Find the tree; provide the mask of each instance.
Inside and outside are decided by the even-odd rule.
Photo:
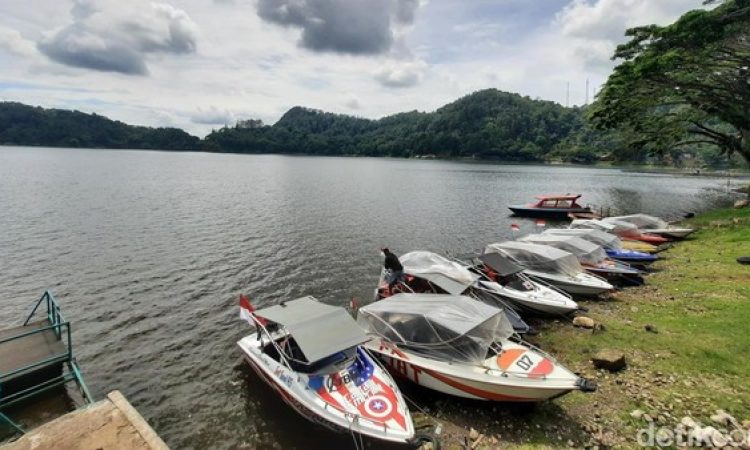
[[[610,76],[592,108],[591,119],[598,129],[621,129],[630,137],[629,146],[644,149],[659,154],[684,146],[707,145],[715,146],[725,155],[739,154],[750,164],[750,0],[709,0],[705,3],[720,3],[716,8],[691,11],[685,14],[673,24],[666,26],[651,25],[629,29],[626,34],[631,40],[617,48],[614,57],[624,60]]]

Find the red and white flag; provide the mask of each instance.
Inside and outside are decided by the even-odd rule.
[[[244,294],[240,294],[239,305],[240,303],[240,318],[248,322],[252,326],[256,326],[256,321],[264,325],[268,322],[266,320],[261,318],[254,315],[255,307],[251,304],[249,300]]]
[[[520,226],[518,224],[514,223],[511,224],[511,229],[514,231],[518,231],[520,230]]]
[[[536,226],[539,227],[544,227],[546,226],[546,222],[545,221],[541,219],[537,219],[536,222]]]

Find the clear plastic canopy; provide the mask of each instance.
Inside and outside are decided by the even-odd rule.
[[[541,272],[571,276],[575,276],[583,271],[578,259],[574,254],[552,247],[545,245],[539,245],[527,242],[507,241],[507,242],[491,244],[485,248],[485,253],[499,252],[503,252],[511,257],[527,269]]]
[[[550,246],[572,253],[584,264],[598,265],[607,259],[606,253],[601,246],[575,236],[569,236],[546,234],[531,234],[520,239],[521,241]]]
[[[575,236],[606,248],[613,249],[618,249],[622,247],[622,242],[617,236],[597,229],[572,229],[568,228],[566,229],[548,229],[543,232],[543,234],[551,234],[560,235]]]
[[[405,273],[419,277],[425,278],[439,286],[449,293],[454,294],[459,294],[474,284],[480,276],[470,271],[464,266],[456,262],[431,252],[425,251],[414,251],[400,256],[400,261],[404,268]]]
[[[644,230],[651,229],[665,229],[669,227],[668,223],[660,218],[654,216],[643,214],[635,214],[631,215],[612,217],[611,219],[617,220],[633,224],[639,228]]]
[[[466,296],[423,294],[397,294],[391,297],[377,301],[358,310],[357,323],[366,330],[404,347],[434,359],[480,364],[487,358],[488,350],[492,343],[506,339],[513,334],[513,328],[502,310]]]
[[[611,218],[607,218],[600,220],[573,220],[570,226],[572,228],[580,228],[599,229],[603,231],[620,235],[636,235],[640,233],[638,227],[633,224]]]

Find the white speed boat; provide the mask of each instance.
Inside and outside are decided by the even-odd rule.
[[[405,279],[391,290],[386,281],[386,272],[382,271],[375,298],[378,299],[388,297],[398,292],[419,293],[450,294],[454,295],[463,294],[485,301],[504,310],[517,333],[528,333],[531,329],[514,308],[506,302],[505,297],[483,285],[479,281],[480,275],[469,270],[469,267],[465,264],[450,260],[440,255],[426,251],[412,251],[401,256],[400,261],[404,268]]]
[[[533,278],[537,278],[570,294],[586,296],[594,296],[615,289],[612,285],[602,278],[584,271],[577,257],[570,253],[553,247],[524,242],[508,241],[507,242],[491,244],[486,247],[484,253],[490,253],[499,252],[508,255],[525,268],[525,273]]]
[[[531,234],[520,238],[520,241],[549,246],[574,254],[579,260],[583,268],[593,274],[601,276],[609,281],[622,285],[638,285],[644,282],[640,271],[626,263],[610,259],[602,246],[576,236],[552,234]]]
[[[390,371],[417,384],[446,394],[473,399],[513,402],[538,402],[558,397],[574,390],[595,391],[594,384],[576,375],[558,363],[549,355],[513,337],[513,329],[502,310],[466,296],[413,294],[397,294],[389,298],[367,305],[359,310],[357,322],[374,338],[365,346],[383,360]]]
[[[578,304],[566,293],[538,280],[533,280],[523,272],[524,268],[504,253],[495,252],[480,255],[476,258],[480,263],[475,267],[484,277],[477,282],[482,288],[506,298],[510,304],[521,312],[554,316],[571,314],[579,309]]]
[[[633,215],[618,216],[605,219],[605,221],[610,220],[617,220],[633,224],[644,232],[658,234],[670,238],[683,239],[694,232],[693,228],[680,227],[670,224],[662,219],[657,217],[645,214],[631,214]]]
[[[406,404],[398,388],[389,375],[361,346],[369,339],[344,309],[323,304],[312,297],[304,297],[259,310],[254,311],[245,298],[241,297],[241,317],[250,322],[256,332],[241,339],[238,344],[244,358],[263,380],[272,387],[289,406],[311,421],[338,432],[355,433],[387,441],[407,443],[414,438],[414,427]]]

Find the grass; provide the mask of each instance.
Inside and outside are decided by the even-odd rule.
[[[484,440],[476,449],[502,448],[519,449],[603,447],[639,448],[636,439],[638,430],[648,426],[644,420],[631,417],[631,412],[638,408],[651,416],[658,425],[674,428],[685,415],[707,425],[716,409],[724,409],[741,421],[750,419],[750,267],[736,263],[737,256],[750,255],[750,212],[749,208],[741,210],[722,210],[698,216],[685,224],[700,229],[690,239],[677,243],[661,255],[665,258],[657,263],[644,286],[624,289],[606,299],[581,302],[590,311],[586,314],[604,326],[603,330],[594,331],[575,328],[564,320],[535,322],[542,332],[532,340],[572,370],[598,382],[600,388],[594,394],[572,393],[559,399],[533,407],[484,403],[437,396],[432,391],[420,390],[407,393],[429,409],[445,426],[441,439],[445,450],[465,448],[469,427],[498,440],[497,444]],[[594,369],[590,359],[598,350],[622,350],[629,366],[623,371],[613,374]],[[656,328],[657,333],[646,331],[646,324]]]
[[[665,425],[676,425],[681,417],[687,415],[705,423],[717,408],[725,409],[739,419],[750,419],[750,267],[736,263],[736,257],[750,254],[750,209],[717,211],[698,217],[686,223],[701,229],[690,239],[680,242],[663,254],[666,258],[655,265],[656,272],[648,276],[646,286],[623,290],[613,295],[610,301],[588,302],[589,316],[604,325],[604,332],[592,333],[566,326],[546,326],[538,342],[571,367],[597,379],[600,384],[599,393],[590,396],[572,395],[558,401],[577,422],[588,425],[610,445],[634,446],[635,431],[644,424],[632,418],[629,413],[637,408],[662,419]],[[626,354],[630,368],[620,374],[605,374],[594,370],[590,363],[591,354],[604,349],[620,350]],[[645,331],[646,324],[656,327],[657,333]]]

